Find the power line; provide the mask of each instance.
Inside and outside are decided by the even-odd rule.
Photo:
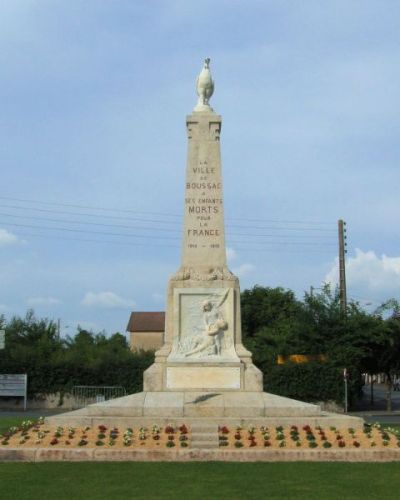
[[[104,207],[89,205],[74,204],[68,203],[52,202],[40,200],[36,200],[4,196],[0,196],[0,199],[15,201],[25,203],[30,203],[54,206],[85,209],[86,210],[98,210],[107,212],[127,213],[147,215],[153,215],[178,218],[183,217],[179,214],[173,214],[165,212],[155,212],[132,210],[134,209],[118,208]],[[255,222],[275,223],[286,224],[317,225],[331,225],[331,223],[322,221],[309,221],[269,219],[236,218],[231,217],[226,217],[227,220]],[[101,215],[97,214],[79,214],[82,215],[86,215],[96,217],[107,217],[111,218],[118,217],[104,214]],[[25,209],[23,208],[45,211],[45,209],[41,209],[30,207],[7,206],[10,208],[16,208]],[[249,226],[241,226],[245,228]],[[321,230],[327,230],[325,229],[321,228]]]
[[[125,213],[146,214],[155,215],[159,215],[171,217],[181,217],[177,214],[170,214],[163,212],[162,213],[156,212],[146,212],[129,209],[116,208],[104,207],[92,206],[64,203],[43,201],[28,199],[0,196],[0,199],[4,199],[14,201],[33,203],[40,204],[56,206],[62,206],[66,207],[87,209],[94,210],[108,211]]]
[[[95,226],[116,228],[152,231],[165,231],[178,233],[182,234],[182,229],[161,228],[159,227],[138,226],[115,224],[111,224],[88,221],[41,217],[29,215],[12,214],[0,212],[0,216],[22,219],[27,219],[50,222],[84,225],[91,225]],[[282,234],[266,234],[240,233],[232,232],[228,231],[228,233],[237,236],[242,236],[248,238],[275,238],[279,235],[279,238],[302,238],[321,239],[321,237],[314,235],[302,235],[292,234],[288,235]]]
[[[129,246],[135,246],[148,247],[148,243],[122,241],[118,240],[101,240],[85,238],[67,237],[51,234],[53,235],[45,235],[32,233],[20,232],[17,234],[22,237],[35,237],[53,240],[59,240],[75,242],[96,243]],[[313,250],[306,249],[308,250],[281,248],[281,249],[262,247],[264,248],[249,248],[235,247],[235,249],[243,252],[270,253],[276,253],[277,251],[287,253],[300,253],[298,254],[313,252]],[[182,248],[178,245],[162,244],[152,243],[151,246],[161,248]],[[313,253],[332,253],[330,252],[318,250]]]
[[[180,240],[180,238],[176,237],[161,236],[143,235],[138,235],[119,233],[115,233],[98,231],[94,231],[87,229],[84,230],[82,229],[60,228],[35,225],[24,224],[10,223],[3,223],[1,224],[5,225],[19,227],[24,227],[42,229],[46,230],[63,231],[85,233],[96,234],[112,236],[119,236],[135,238],[163,239],[176,240]]]
[[[284,227],[264,226],[260,226],[238,225],[232,225],[231,223],[230,227],[241,228],[246,228],[259,229],[276,230],[280,230],[301,231],[316,231],[331,232],[335,232],[335,229],[313,228],[301,227],[297,228],[293,227]]]
[[[271,245],[296,245],[317,246],[337,246],[333,243],[326,243],[304,242],[295,242],[285,241],[281,242],[277,241],[269,241],[264,243]],[[228,240],[232,243],[250,243],[252,244],[257,243],[263,243],[261,242],[249,242],[241,240]]]
[[[133,242],[114,240],[102,240],[82,238],[66,237],[61,236],[57,235],[46,235],[31,233],[19,232],[17,236],[26,237],[36,237],[54,240],[74,241],[79,242],[85,242],[107,244],[113,244],[129,246],[134,246],[149,247],[148,243]],[[162,244],[152,243],[150,247],[169,248],[181,248],[181,245],[176,245]]]
[[[181,233],[181,230],[176,229],[164,228],[158,228],[142,226],[132,226],[128,225],[112,224],[84,221],[80,221],[65,219],[58,219],[25,215],[21,215],[2,213],[0,211],[0,216],[16,218],[29,219],[44,221],[54,222],[58,222],[74,224],[82,224],[99,226],[110,227],[114,227],[128,229],[136,229],[164,231],[173,232],[177,232]]]
[[[25,224],[2,222],[3,225],[18,227],[40,229],[54,231],[65,231],[75,233],[73,232],[88,234],[97,234],[105,236],[115,236],[133,238],[152,239],[165,240],[163,239],[172,240],[180,240],[180,237],[168,236],[141,235],[128,233],[120,233],[101,231],[95,231],[88,229],[75,229],[63,227],[52,227],[39,225]],[[317,246],[333,246],[333,244],[327,243],[304,242],[294,241],[295,242],[287,241],[281,241],[283,242],[276,241],[272,242],[270,241],[265,244],[272,245],[295,245],[300,246],[304,245]],[[252,244],[257,243],[263,243],[261,242],[249,242],[241,240],[230,240],[231,243],[238,243],[248,245],[248,243]]]
[[[27,210],[48,213],[54,213],[66,215],[74,215],[90,217],[101,218],[105,218],[123,220],[131,220],[135,221],[155,223],[172,224],[176,224],[179,222],[172,221],[168,221],[149,219],[115,216],[111,215],[99,214],[94,214],[78,212],[63,211],[61,210],[47,209],[32,207],[23,207],[12,205],[8,205],[0,204],[0,207],[5,208],[10,208],[22,210]]]
[[[0,208],[10,208],[20,210],[26,210],[54,214],[101,218],[106,218],[116,220],[131,220],[137,222],[151,223],[180,225],[180,222],[176,221],[166,221],[158,219],[148,219],[107,215],[92,214],[79,212],[73,212],[61,210],[47,209],[32,207],[22,207],[14,205],[0,204]],[[262,229],[283,231],[285,230],[301,232],[304,231],[317,231],[330,232],[333,230],[324,228],[288,227],[263,226],[261,227],[249,225],[232,225],[228,224],[227,228],[236,227],[234,228],[249,229]],[[3,215],[13,217],[22,217],[22,215],[3,214]],[[82,221],[82,223],[95,225],[96,223],[87,222]],[[110,225],[105,223],[97,223],[99,225]],[[172,229],[166,228],[164,230],[177,231]],[[33,216],[27,216],[25,217],[33,218]],[[125,226],[119,225],[120,228]]]

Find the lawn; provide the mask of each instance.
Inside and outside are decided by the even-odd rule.
[[[400,463],[371,464],[351,463],[193,463],[98,463],[0,463],[1,500],[56,498],[60,500],[67,499],[167,499],[231,499],[273,499],[277,498],[310,500],[317,499],[398,499],[400,487]]]
[[[26,417],[0,417],[0,434],[5,431],[6,431],[12,426],[19,426],[22,422],[24,420],[34,420],[36,421],[37,419]]]

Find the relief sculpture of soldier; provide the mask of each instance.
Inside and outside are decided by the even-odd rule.
[[[185,353],[185,356],[190,356],[202,352],[209,355],[221,355],[222,342],[224,331],[228,328],[228,324],[223,317],[220,308],[225,301],[228,294],[228,290],[219,302],[215,303],[210,299],[205,300],[202,305],[204,328],[203,332],[194,339],[194,347],[189,351]]]

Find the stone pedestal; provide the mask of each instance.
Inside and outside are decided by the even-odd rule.
[[[226,258],[220,144],[221,118],[208,108],[203,112],[195,112],[187,117],[188,154],[185,189],[185,207],[182,258],[182,266],[170,280],[168,286],[165,337],[165,344],[156,354],[156,363],[146,371],[144,378],[144,390],[151,391],[192,390],[263,391],[262,374],[251,362],[251,353],[243,347],[241,335],[240,292],[238,279],[228,270]]]

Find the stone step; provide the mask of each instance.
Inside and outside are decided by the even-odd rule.
[[[197,442],[191,441],[190,447],[193,448],[212,449],[218,448],[219,446],[218,441],[214,440],[210,440],[212,441],[195,441]]]
[[[218,427],[216,424],[212,425],[208,424],[208,425],[204,423],[205,424],[192,424],[190,427],[192,434],[195,433],[217,433],[218,431]]]
[[[218,448],[219,444],[218,435],[218,426],[215,424],[208,424],[205,422],[203,423],[196,423],[190,426],[191,430],[191,448],[210,449],[214,449]]]
[[[194,441],[205,441],[218,440],[218,435],[215,433],[192,433],[191,436],[192,443]]]

